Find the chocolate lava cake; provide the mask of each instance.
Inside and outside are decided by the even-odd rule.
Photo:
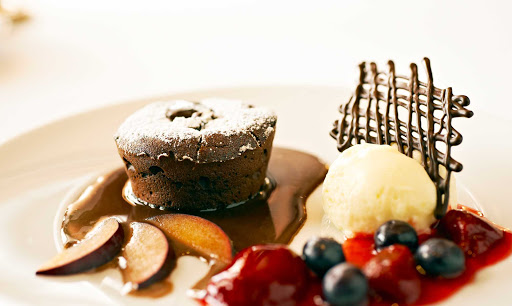
[[[270,110],[245,104],[238,100],[207,99],[200,102],[192,102],[183,100],[158,102],[150,104],[139,110],[126,119],[119,128],[115,137],[119,153],[126,166],[126,172],[130,180],[134,195],[144,202],[166,209],[193,211],[224,208],[228,205],[245,201],[258,192],[264,183],[275,131],[276,115]]]

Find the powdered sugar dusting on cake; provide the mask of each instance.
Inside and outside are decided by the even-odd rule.
[[[248,144],[250,145],[245,145],[241,147],[240,146],[239,152],[242,153],[243,153],[249,150],[253,150],[254,149],[252,145]]]
[[[211,98],[196,102],[181,100],[156,102],[148,105],[128,117],[119,128],[116,135],[116,141],[119,148],[132,154],[145,153],[154,158],[170,152],[178,160],[188,159],[197,162],[205,162],[220,161],[237,157],[235,156],[217,156],[210,154],[206,157],[200,154],[202,147],[206,145],[219,147],[232,146],[239,155],[246,151],[256,149],[274,130],[277,117],[274,112],[266,108],[250,106],[238,100]],[[251,137],[236,137],[246,135]]]

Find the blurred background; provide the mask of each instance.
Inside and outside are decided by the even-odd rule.
[[[431,57],[435,83],[438,87],[453,86],[455,94],[467,94],[472,100],[472,109],[488,111],[507,120],[512,110],[510,95],[512,64],[509,57],[512,52],[512,4],[507,1],[238,1],[221,0],[213,1],[50,0],[1,0],[0,17],[0,143],[33,128],[62,117],[110,104],[202,88],[295,84],[342,86],[352,88],[357,77],[357,63],[372,60],[384,65],[388,59],[395,59],[398,71],[407,74],[410,61],[420,63],[424,56]]]

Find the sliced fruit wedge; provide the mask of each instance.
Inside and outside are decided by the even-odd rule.
[[[69,248],[65,249],[39,268],[36,274],[41,275],[66,275],[80,273],[100,266],[112,260],[120,252],[124,239],[124,232],[122,227],[116,219],[112,218],[108,218],[100,222],[87,234],[83,240]]]
[[[170,272],[175,265],[175,257],[174,252],[165,235],[160,229],[150,224],[138,222],[132,222],[130,225],[132,233],[131,237],[124,249],[122,255],[126,261],[126,267],[122,270],[125,282],[130,282],[134,289],[143,289],[154,283],[163,279],[168,276]]]
[[[231,263],[233,250],[230,239],[220,227],[209,221],[200,217],[183,214],[167,214],[149,218],[146,220],[162,230],[170,240],[184,246],[184,249],[190,249],[199,255],[209,259],[214,259],[226,264]]]

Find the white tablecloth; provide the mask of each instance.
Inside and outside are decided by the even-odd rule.
[[[512,111],[512,102],[510,97],[512,62],[508,59],[512,51],[512,5],[507,1],[266,1],[102,1],[39,0],[15,2],[23,5],[32,18],[29,22],[17,26],[9,33],[0,33],[0,143],[23,132],[67,115],[113,103],[197,88],[229,87],[246,85],[316,84],[352,87],[357,77],[357,64],[364,60],[374,60],[383,65],[390,59],[394,59],[398,70],[407,73],[410,61],[419,63],[424,55],[430,57],[433,65],[435,84],[439,86],[453,86],[455,94],[465,94],[471,97],[473,110],[486,109],[506,119]]]

